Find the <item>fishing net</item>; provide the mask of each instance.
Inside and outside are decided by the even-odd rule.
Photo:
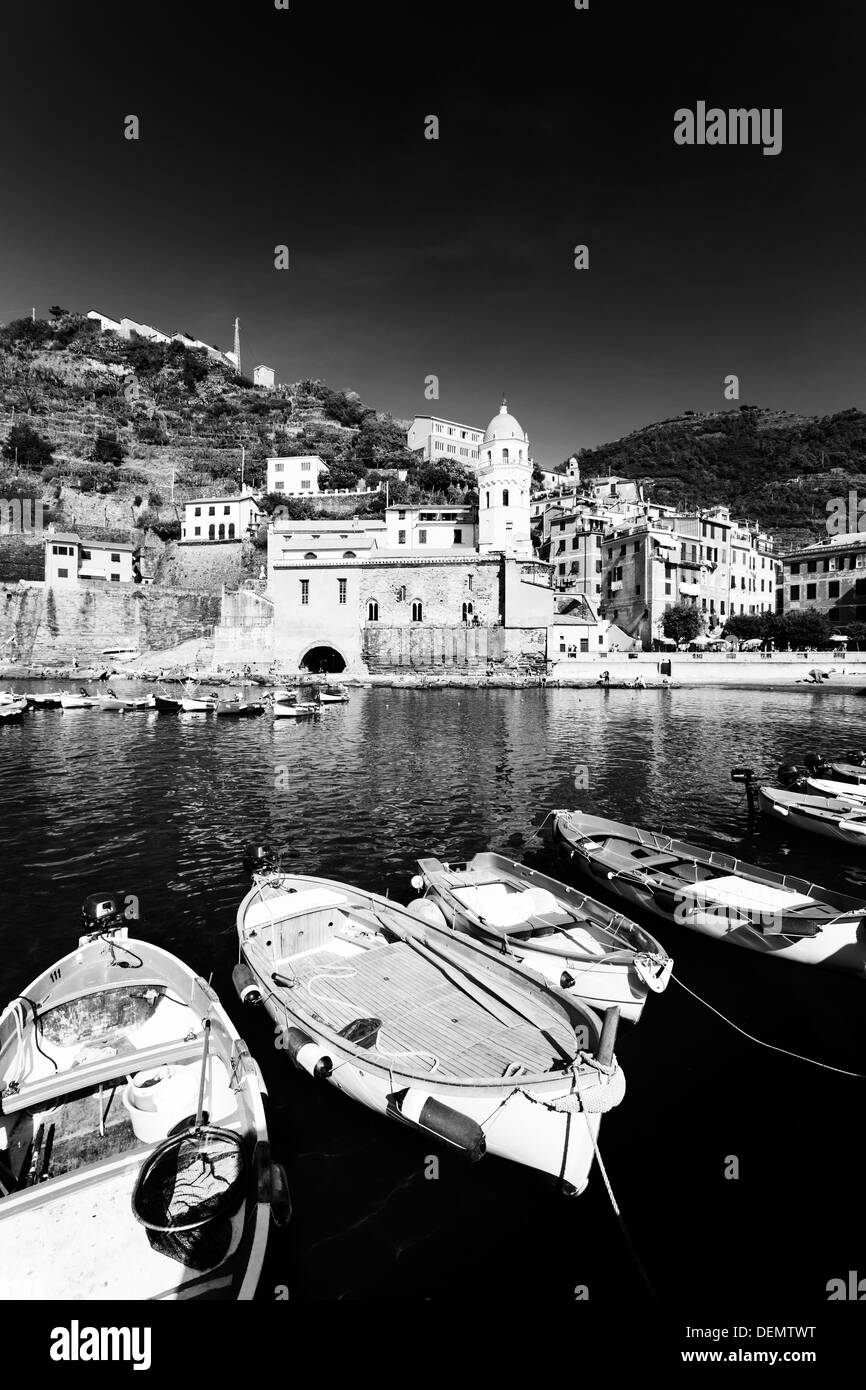
[[[151,1246],[191,1267],[201,1270],[212,1268],[226,1258],[232,1239],[231,1219],[242,1205],[247,1188],[248,1164],[242,1141],[236,1133],[207,1124],[188,1128],[167,1138],[145,1161],[131,1198],[134,1217],[146,1227]]]

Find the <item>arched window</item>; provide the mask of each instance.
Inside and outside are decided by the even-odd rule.
[[[464,602],[462,606],[462,619],[465,623],[472,618],[474,614],[474,606],[472,602]]]
[[[368,622],[377,622],[379,618],[379,606],[377,600],[369,600],[367,608],[367,618]]]
[[[412,622],[421,622],[423,618],[423,606],[421,600],[415,600],[412,604]]]
[[[350,550],[344,552],[343,558],[356,558],[356,553]]]
[[[222,523],[220,523],[218,531],[218,538],[221,540],[225,539],[225,525]]]
[[[406,587],[407,586],[403,585],[398,588],[397,594],[397,598],[399,602],[406,602],[407,592]]]
[[[506,447],[504,447],[502,453],[503,462],[509,462],[509,449]]]
[[[503,494],[502,505],[505,507],[509,506],[509,491],[507,488],[503,488]]]
[[[215,539],[215,526],[212,522],[209,526],[208,537],[211,541]]]
[[[485,492],[485,505],[488,509],[490,505],[490,494],[489,490]]]
[[[228,539],[235,539],[235,523],[229,523],[228,530]]]
[[[315,552],[306,552],[304,558],[307,560],[314,560],[318,557]]]

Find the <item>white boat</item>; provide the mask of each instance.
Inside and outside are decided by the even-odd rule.
[[[674,963],[657,940],[628,918],[583,893],[529,867],[493,853],[479,853],[466,863],[451,865],[429,857],[418,861],[420,875],[412,879],[413,887],[426,890],[428,895],[409,904],[409,909],[444,928],[455,926],[519,961],[562,990],[572,991],[595,1009],[603,1011],[617,1004],[624,1019],[637,1023],[650,993],[662,993],[669,981]]]
[[[338,703],[347,703],[349,700],[348,690],[341,686],[336,685],[320,689],[317,693],[316,698],[319,704]]]
[[[73,709],[92,708],[96,702],[95,698],[82,691],[78,693],[71,693],[63,692],[60,697],[61,705],[64,710]]]
[[[22,697],[0,703],[0,723],[6,723],[19,722],[28,708],[27,699]]]
[[[303,718],[315,716],[321,712],[316,702],[298,702],[296,692],[285,689],[278,689],[273,692],[273,719],[288,718]]]
[[[602,1113],[621,1101],[626,1083],[612,1051],[618,1012],[612,1008],[603,1022],[583,1001],[551,988],[519,964],[460,932],[444,931],[385,898],[336,881],[264,871],[240,905],[237,922],[242,962],[235,970],[235,986],[246,1003],[262,1002],[277,1026],[277,1045],[294,1065],[376,1111],[477,1160],[487,1151],[551,1175],[569,1193],[581,1193],[588,1183]]]
[[[788,789],[760,786],[757,791],[762,812],[771,819],[785,823],[789,828],[807,831],[816,835],[853,846],[862,851],[866,846],[866,805],[862,798],[821,796]]]
[[[183,697],[181,700],[181,711],[185,713],[210,713],[215,712],[217,705],[217,701],[216,697],[208,699],[206,698],[199,698]]]
[[[866,981],[866,900],[831,891],[813,882],[752,865],[724,852],[695,846],[665,834],[582,813],[559,810],[553,813],[553,840],[569,863],[611,895],[651,912],[673,924],[769,956],[851,973]]]
[[[58,691],[52,692],[28,693],[26,697],[28,704],[36,708],[57,708],[61,707],[62,699],[62,694]]]
[[[123,895],[91,896],[85,904],[85,932],[74,951],[43,972],[0,1015],[0,1249],[0,1300],[252,1299],[266,1250],[271,1207],[280,1221],[288,1220],[289,1202],[285,1174],[270,1158],[260,1072],[210,986],[181,961],[150,942],[129,938],[127,920],[136,916],[136,899]]]

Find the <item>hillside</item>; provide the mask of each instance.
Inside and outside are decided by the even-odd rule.
[[[78,314],[56,310],[50,319],[20,320],[0,328],[0,444],[8,455],[0,463],[0,496],[42,497],[51,506],[50,518],[63,525],[120,532],[151,524],[168,540],[179,534],[178,504],[202,491],[220,495],[238,489],[242,445],[245,453],[244,485],[263,489],[268,454],[318,453],[330,465],[330,487],[351,489],[360,478],[376,481],[376,470],[415,466],[405,447],[406,423],[367,407],[355,393],[334,391],[323,382],[308,380],[270,390],[258,388],[224,362],[175,342],[163,345],[101,332],[97,324]]]
[[[619,440],[577,453],[582,477],[614,475],[645,480],[649,498],[660,504],[698,508],[717,503],[728,504],[736,516],[756,520],[783,545],[818,539],[826,535],[827,501],[854,489],[866,496],[866,413],[853,409],[820,418],[744,406],[726,411],[703,413],[686,412],[680,417],[648,425]]]

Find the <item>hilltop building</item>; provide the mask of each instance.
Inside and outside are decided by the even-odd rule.
[[[255,386],[263,387],[267,389],[274,389],[275,383],[275,374],[274,369],[264,365],[259,365],[254,368],[253,377],[253,382]]]
[[[234,541],[240,542],[251,535],[260,519],[256,496],[252,492],[232,497],[209,497],[193,499],[185,503],[181,534],[181,543],[200,543]]]
[[[417,453],[424,462],[443,457],[473,468],[477,466],[479,459],[479,451],[484,432],[480,428],[433,416],[417,416],[414,420],[407,434],[407,446],[410,451]]]
[[[49,531],[44,539],[45,555],[44,581],[48,588],[57,584],[76,584],[82,580],[104,581],[108,583],[132,583],[135,578],[133,559],[137,547],[128,542],[85,540],[76,532]]]
[[[326,462],[318,455],[297,456],[276,456],[267,458],[267,473],[266,492],[271,493],[283,493],[289,496],[317,495],[319,489],[319,476],[328,471]]]

